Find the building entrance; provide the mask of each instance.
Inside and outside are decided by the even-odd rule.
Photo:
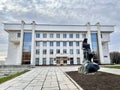
[[[69,58],[65,57],[56,57],[56,65],[67,65],[67,59]]]

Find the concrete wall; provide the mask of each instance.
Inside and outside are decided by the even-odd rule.
[[[20,46],[19,48],[19,43],[18,43],[20,39],[18,38],[17,37],[17,33],[19,32],[16,31],[14,32],[9,32],[9,37],[8,48],[8,52],[7,59],[5,63],[7,65],[20,65],[16,62],[19,60],[19,50]]]

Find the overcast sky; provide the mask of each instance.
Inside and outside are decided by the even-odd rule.
[[[60,24],[85,24],[88,22],[92,23],[90,24],[95,24],[98,22],[100,22],[102,24],[112,25],[116,25],[114,33],[111,34],[111,41],[109,44],[110,51],[120,51],[120,30],[119,32],[120,26],[120,0],[0,0],[0,55],[7,55],[8,39],[8,34],[4,31],[3,22],[15,22],[20,23],[22,19],[23,20],[26,22],[31,23],[32,21],[36,21],[36,23],[41,23]]]

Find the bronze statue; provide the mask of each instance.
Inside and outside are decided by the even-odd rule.
[[[86,74],[89,73],[93,73],[98,71],[99,67],[99,65],[91,61],[91,60],[95,54],[93,53],[95,52],[91,52],[90,46],[91,45],[87,43],[87,39],[86,37],[83,41],[82,45],[84,58],[83,63],[79,69],[78,68],[78,72]]]

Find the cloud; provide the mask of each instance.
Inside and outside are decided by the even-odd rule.
[[[90,24],[96,24],[94,23],[99,22],[102,24],[112,24],[116,25],[115,31],[111,36],[110,49],[111,51],[115,50],[114,47],[119,46],[120,46],[120,43],[117,42],[117,40],[120,40],[119,36],[120,34],[119,30],[120,26],[119,22],[120,20],[120,1],[118,0],[1,0],[0,3],[0,20],[1,18],[0,25],[1,25],[2,22],[19,22],[22,20],[26,21],[27,22],[35,21],[38,23],[45,23],[64,24],[85,24],[88,22],[92,23]],[[3,26],[0,26],[0,33],[1,36],[0,41],[0,45],[4,44],[5,46],[7,43],[7,33],[3,30]],[[116,36],[118,36],[117,39],[116,41]],[[119,50],[120,52],[120,49]]]

